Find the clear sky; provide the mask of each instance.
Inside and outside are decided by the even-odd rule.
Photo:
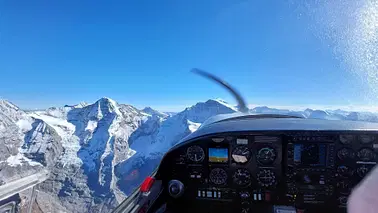
[[[7,99],[24,108],[42,108],[67,104],[75,104],[81,101],[93,102],[103,96],[109,97],[121,103],[127,103],[139,107],[150,106],[163,110],[177,110],[189,105],[212,98],[220,98],[233,102],[232,98],[221,88],[189,72],[192,67],[202,68],[224,78],[236,87],[246,98],[250,104],[279,105],[338,105],[369,105],[372,101],[364,95],[369,89],[365,80],[352,72],[343,63],[343,55],[334,54],[338,44],[332,38],[322,35],[324,28],[300,5],[296,5],[290,1],[262,0],[258,1],[200,0],[181,1],[173,0],[153,1],[149,0],[127,1],[79,1],[75,0],[59,1],[25,1],[0,1],[0,97]]]

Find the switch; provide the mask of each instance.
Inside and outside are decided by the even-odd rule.
[[[266,201],[270,201],[271,197],[270,192],[265,192],[265,199]]]
[[[258,200],[261,201],[262,199],[262,197],[260,193],[258,195]]]
[[[221,192],[218,192],[218,198],[221,198]]]
[[[204,191],[202,191],[202,197],[206,197],[206,192]]]
[[[207,197],[210,198],[212,197],[212,191],[207,191]]]
[[[254,193],[253,199],[256,200],[257,200],[257,194]]]
[[[215,190],[213,193],[213,197],[216,198],[217,198],[217,192]]]
[[[192,178],[195,178],[195,175],[193,174],[189,176]]]
[[[201,177],[201,175],[197,175],[196,178],[200,179]]]
[[[198,197],[201,197],[201,192],[202,191],[198,190]]]

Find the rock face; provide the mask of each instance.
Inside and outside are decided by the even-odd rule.
[[[1,184],[32,174],[38,171],[42,168],[42,165],[27,158],[21,153],[19,151],[20,146],[22,146],[24,142],[24,132],[28,130],[31,126],[30,124],[32,119],[26,115],[27,114],[14,105],[4,100],[0,100],[0,184]]]
[[[237,109],[220,100],[210,100],[198,103],[178,113],[163,113],[149,107],[139,110],[132,106],[118,103],[108,98],[102,98],[92,104],[82,103],[75,105],[67,105],[63,107],[53,107],[45,110],[25,112],[9,102],[0,99],[0,184],[37,172],[43,168],[50,170],[50,178],[38,186],[39,191],[32,208],[37,212],[109,212],[141,183],[145,177],[152,173],[159,163],[164,153],[189,134],[197,130],[203,122],[214,115],[232,113]],[[294,115],[306,118],[326,119],[378,121],[376,114],[356,112],[315,110],[309,109],[302,111],[283,110],[266,107],[258,107],[251,110],[251,113],[262,114],[283,114]],[[26,200],[29,195],[26,191],[22,196]]]
[[[32,129],[25,133],[24,142],[21,148],[21,152],[28,158],[37,162],[39,162],[43,165],[49,167],[53,167],[63,151],[63,148],[61,144],[61,138],[54,129],[47,124],[42,120],[38,119],[34,119],[34,121],[32,124]]]

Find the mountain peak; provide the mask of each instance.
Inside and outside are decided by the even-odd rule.
[[[217,98],[215,99],[210,99],[205,102],[205,104],[214,105],[218,105],[220,104],[235,111],[238,111],[237,108],[231,105],[225,101],[221,99]]]
[[[221,101],[217,99],[210,99],[205,102],[200,102],[190,107],[186,108],[183,112],[177,114],[181,116],[186,116],[187,119],[193,122],[197,123],[201,123],[213,116],[219,114],[226,114],[236,112],[237,110],[236,108],[230,105],[223,101]]]
[[[155,115],[163,117],[167,117],[168,115],[164,113],[158,111],[150,107],[144,107],[146,108],[142,109],[143,112],[148,114],[151,115]]]
[[[91,106],[92,109],[91,114],[92,116],[97,115],[94,117],[102,118],[102,116],[108,112],[114,113],[118,115],[118,116],[122,116],[122,114],[119,110],[119,106],[118,106],[117,102],[107,97],[103,97],[98,100],[93,104],[92,105],[88,105],[87,107]]]
[[[75,108],[82,108],[88,106],[88,103],[84,102],[80,102],[80,103],[73,106]]]
[[[8,108],[8,109],[19,110],[19,108],[14,104],[4,99],[0,99],[0,106]]]
[[[103,103],[107,102],[111,103],[115,103],[117,102],[112,99],[107,97],[103,97],[98,100],[96,101],[99,102],[103,102]]]

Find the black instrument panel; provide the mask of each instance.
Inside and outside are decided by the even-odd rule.
[[[225,133],[201,137],[179,145],[172,150],[165,156],[156,176],[166,182],[173,180],[180,180],[185,186],[185,192],[181,199],[184,203],[192,206],[215,204],[219,202],[223,204],[228,203],[233,209],[239,208],[243,211],[251,209],[265,208],[275,205],[292,205],[305,209],[310,208],[314,210],[324,209],[336,211],[345,211],[346,202],[352,188],[359,183],[362,179],[375,165],[377,161],[377,154],[378,142],[376,133],[357,131],[353,132],[339,131],[272,131],[268,132],[257,132]]]

